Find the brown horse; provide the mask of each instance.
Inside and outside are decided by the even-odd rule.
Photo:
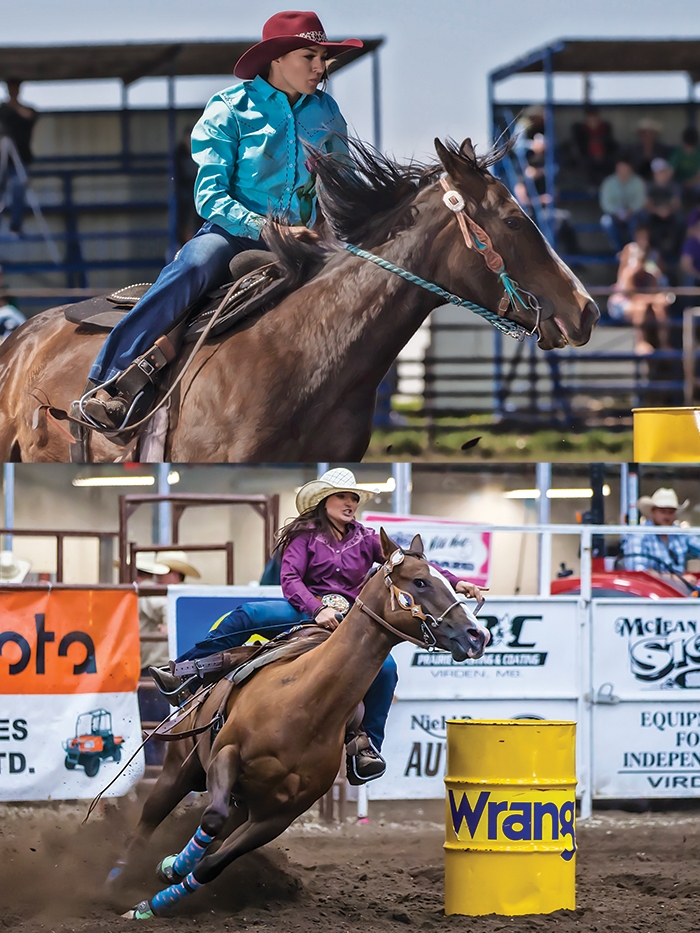
[[[331,157],[319,157],[317,168],[321,208],[336,239],[327,244],[320,271],[266,314],[253,319],[230,335],[211,340],[202,347],[185,376],[172,409],[164,459],[176,462],[359,461],[369,444],[377,386],[402,348],[429,313],[445,299],[340,248],[344,241],[363,247],[458,296],[506,316],[536,333],[541,349],[586,344],[599,314],[586,290],[550,247],[508,191],[487,169],[502,154],[495,150],[477,159],[470,142],[446,147],[436,140],[440,164],[427,168],[400,165],[360,145],[355,145],[353,169]],[[68,461],[70,447],[65,431],[48,418],[41,402],[66,410],[81,391],[104,336],[79,333],[58,308],[32,318],[0,346],[0,458],[7,461]],[[498,270],[484,262],[485,254],[465,242],[463,218],[447,208],[439,175],[444,171],[464,202],[466,216],[490,241],[491,250],[540,311],[516,302],[503,309],[504,285]],[[93,434],[91,457],[95,462],[125,459],[124,450]],[[272,246],[293,262],[301,250],[318,251],[276,233]]]
[[[123,916],[142,920],[166,910],[202,885],[214,880],[233,860],[273,840],[331,788],[341,763],[346,726],[393,646],[406,639],[425,649],[435,647],[450,651],[455,660],[481,657],[489,634],[465,608],[446,579],[426,562],[420,537],[414,537],[409,551],[403,552],[381,529],[381,541],[386,564],[367,582],[346,618],[325,642],[299,658],[266,666],[241,688],[235,688],[227,703],[225,723],[212,742],[207,732],[170,743],[162,772],[146,803],[126,857],[142,848],[155,829],[189,791],[207,786],[209,801],[197,831],[183,851],[160,861],[159,876],[172,884]],[[209,722],[219,703],[215,696],[180,726],[183,731]]]

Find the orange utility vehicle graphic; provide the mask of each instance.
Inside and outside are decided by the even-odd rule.
[[[68,770],[73,770],[78,765],[83,767],[88,777],[97,776],[102,759],[112,758],[117,763],[121,758],[121,749],[124,739],[113,734],[111,712],[100,708],[81,714],[76,722],[75,736],[64,743],[66,753],[65,766]]]

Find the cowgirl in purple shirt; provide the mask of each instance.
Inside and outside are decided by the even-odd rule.
[[[238,607],[215,623],[206,638],[180,657],[177,661],[205,657],[216,652],[244,644],[253,633],[271,638],[304,621],[311,621],[332,631],[339,625],[338,604],[345,601],[343,615],[357,597],[372,564],[385,562],[378,534],[354,520],[359,503],[371,497],[372,493],[357,487],[353,472],[342,468],[328,471],[320,478],[304,485],[299,491],[296,502],[299,515],[281,531],[277,547],[282,555],[280,581],[285,599],[259,600]],[[354,783],[374,779],[384,774],[385,764],[379,753],[383,742],[386,722],[398,677],[395,660],[389,655],[364,699],[365,711],[363,727],[372,744],[349,759],[349,775]],[[477,587],[441,570],[457,591],[471,597],[479,595]]]

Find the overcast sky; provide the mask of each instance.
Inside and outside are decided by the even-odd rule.
[[[487,140],[486,78],[489,71],[559,37],[700,37],[700,0],[503,0],[316,0],[315,7],[330,37],[385,37],[386,43],[381,53],[383,145],[398,155],[426,156],[435,136],[472,137],[483,146]],[[283,8],[278,0],[91,0],[0,0],[0,45],[196,39],[258,38],[264,19]],[[363,138],[371,138],[371,72],[368,56],[334,79],[332,90],[349,122]],[[106,86],[26,85],[24,98],[40,107],[117,105],[119,88],[113,81]],[[593,81],[593,98],[638,96],[682,98],[687,90],[681,77],[654,78],[638,81],[600,77]],[[178,102],[199,106],[228,79],[221,77],[181,84]],[[164,82],[144,81],[135,86],[130,97],[134,105],[164,102]],[[536,95],[541,85],[536,77],[509,83],[509,96],[521,92]],[[580,81],[568,77],[558,83],[558,92],[570,98],[579,92]]]

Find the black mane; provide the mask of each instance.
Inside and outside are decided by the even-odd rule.
[[[327,224],[336,240],[354,243],[369,248],[389,237],[394,231],[411,225],[413,219],[408,207],[413,197],[419,190],[435,181],[444,170],[441,162],[423,163],[413,160],[403,165],[368,144],[354,139],[347,139],[349,155],[313,151],[310,155],[317,177],[318,204]],[[323,249],[284,233],[283,228],[276,227],[280,235],[274,235],[273,249],[282,259],[284,265],[297,271],[297,277],[305,280],[317,272],[323,262]],[[512,146],[515,140],[495,145],[485,153],[472,159],[463,153],[455,140],[447,139],[445,146],[449,153],[467,167],[486,175],[490,167],[499,161]],[[326,251],[332,250],[334,244],[326,243]],[[300,274],[300,265],[305,268]]]

